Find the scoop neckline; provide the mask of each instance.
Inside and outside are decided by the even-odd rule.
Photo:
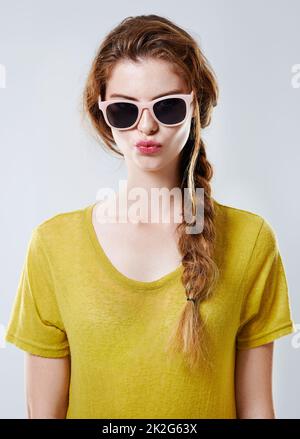
[[[153,281],[140,281],[129,277],[119,271],[111,261],[105,252],[99,240],[94,227],[93,222],[93,210],[97,203],[96,202],[86,207],[85,211],[85,215],[84,217],[90,239],[97,254],[107,271],[109,273],[123,283],[131,287],[138,289],[157,289],[162,287],[177,278],[179,278],[183,270],[183,266],[182,263],[176,268],[170,272]]]

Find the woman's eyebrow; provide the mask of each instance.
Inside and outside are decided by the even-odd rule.
[[[165,96],[175,94],[181,94],[183,93],[182,90],[181,90],[175,89],[177,90],[172,90],[161,94],[152,98],[151,100],[152,100]],[[116,94],[112,94],[109,99],[116,97],[120,97],[126,99],[137,101],[138,101],[136,98],[125,95],[119,94],[114,93]]]

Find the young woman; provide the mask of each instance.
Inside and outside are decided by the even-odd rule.
[[[84,107],[97,133],[109,149],[124,158],[128,173],[127,188],[116,195],[117,202],[125,195],[128,204],[124,209],[112,210],[112,198],[106,203],[97,202],[80,209],[55,215],[34,227],[5,339],[26,351],[26,390],[29,418],[275,418],[272,391],[272,362],[273,340],[294,332],[285,274],[275,233],[267,220],[257,214],[218,203],[211,194],[212,167],[207,159],[201,132],[210,122],[212,110],[217,103],[218,87],[214,73],[194,39],[184,30],[165,18],[155,15],[144,15],[125,19],[105,37],[93,62],[84,91]],[[179,191],[182,196],[187,193],[193,215],[201,206],[196,194],[202,189],[203,227],[199,233],[188,233],[195,222],[195,215],[190,221],[174,202],[163,210],[172,217],[169,222],[119,221],[133,206],[131,194],[140,189],[151,199],[153,188]],[[178,213],[182,221],[174,220]]]

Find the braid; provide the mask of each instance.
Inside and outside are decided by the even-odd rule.
[[[188,364],[192,368],[200,364],[200,359],[204,356],[205,344],[205,340],[204,333],[205,329],[200,317],[200,303],[209,297],[212,292],[218,278],[218,269],[213,258],[214,243],[216,235],[215,228],[215,213],[213,201],[211,197],[211,190],[210,181],[213,175],[213,169],[206,156],[204,141],[200,138],[199,143],[199,147],[195,164],[193,177],[195,188],[203,188],[204,192],[204,217],[203,232],[194,234],[186,234],[186,228],[187,224],[185,220],[178,225],[177,229],[179,237],[178,242],[178,247],[182,255],[183,274],[181,279],[186,291],[187,301],[181,315],[179,323],[169,340],[169,348],[188,354]],[[189,142],[185,147],[189,148]]]

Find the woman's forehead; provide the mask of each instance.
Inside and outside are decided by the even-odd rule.
[[[160,59],[148,58],[150,59],[145,59],[134,61],[127,59],[122,59],[118,61],[111,67],[110,76],[111,78],[116,77],[120,75],[133,75],[133,73],[136,77],[143,76],[149,74],[154,75],[152,79],[153,79],[163,73],[169,76],[180,76],[178,70],[178,66],[172,63],[165,60]]]
[[[125,61],[116,63],[107,82],[106,93],[107,97],[121,97],[134,100],[143,100],[145,99],[152,100],[165,95],[181,93],[186,93],[186,87],[182,77],[175,72],[169,65],[163,66],[161,62],[153,61],[152,66],[150,62],[141,62],[135,63],[131,61]]]

